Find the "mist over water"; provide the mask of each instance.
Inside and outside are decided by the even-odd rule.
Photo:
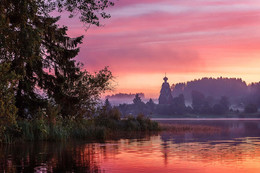
[[[221,130],[216,131],[194,132],[196,131],[175,133],[168,131],[163,131],[157,134],[143,134],[127,139],[107,140],[109,141],[88,143],[83,141],[79,142],[74,141],[66,142],[53,142],[31,143],[8,145],[0,145],[0,172],[98,172],[179,172],[239,172],[260,172],[260,120],[257,121],[167,121],[167,123],[180,125],[201,126],[207,126],[216,128]]]

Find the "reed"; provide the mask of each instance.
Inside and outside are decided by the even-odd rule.
[[[118,115],[114,114],[111,116],[98,116],[92,119],[84,119],[62,118],[58,117],[50,121],[50,118],[41,116],[32,120],[25,120],[27,119],[17,121],[18,130],[12,130],[6,131],[5,138],[3,141],[5,143],[13,143],[16,141],[63,141],[68,139],[87,140],[101,140],[110,139],[108,138],[115,135],[112,134],[119,132],[143,132],[156,131],[160,130],[159,124],[156,122],[151,121],[151,120],[143,115],[138,115],[137,117],[129,116],[125,119],[121,119]]]

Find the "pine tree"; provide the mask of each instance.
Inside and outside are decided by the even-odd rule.
[[[92,108],[97,101],[100,92],[108,88],[108,82],[112,76],[110,72],[106,68],[95,75],[90,75],[87,71],[82,72],[79,64],[76,63],[74,59],[79,51],[78,45],[82,43],[83,36],[73,38],[67,37],[67,26],[60,27],[57,23],[60,17],[53,17],[48,14],[55,10],[61,11],[65,10],[70,12],[72,18],[76,11],[80,13],[80,20],[84,23],[99,25],[99,15],[103,18],[110,17],[103,10],[114,3],[104,0],[97,1],[93,0],[77,0],[73,1],[65,0],[8,0],[2,0],[0,4],[0,63],[7,62],[11,63],[10,71],[13,71],[20,76],[16,90],[16,105],[18,109],[18,116],[23,117],[34,116],[39,108],[47,107],[47,99],[53,99],[57,104],[61,105],[63,116],[75,114],[79,113],[74,111],[79,108],[85,108],[81,114]]]
[[[104,106],[107,111],[110,111],[112,108],[111,104],[108,99],[108,97],[105,101]]]
[[[137,95],[136,93],[134,100],[133,98],[133,103],[136,105],[140,105],[142,102],[141,98],[138,93]]]

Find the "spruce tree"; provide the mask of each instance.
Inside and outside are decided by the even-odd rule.
[[[14,71],[20,78],[16,87],[15,98],[19,117],[33,117],[39,109],[47,106],[47,100],[54,100],[56,104],[61,105],[63,116],[79,114],[79,108],[83,109],[80,115],[84,114],[92,109],[101,91],[107,89],[112,75],[106,68],[95,75],[92,75],[85,71],[82,72],[80,66],[74,59],[77,55],[79,51],[78,45],[82,43],[83,35],[72,39],[67,34],[67,27],[56,24],[61,17],[51,17],[49,13],[55,10],[61,12],[65,10],[71,13],[70,17],[73,17],[76,12],[79,12],[80,19],[83,23],[99,25],[99,16],[103,18],[110,17],[103,10],[114,3],[104,0],[77,0],[73,1],[67,0],[2,0],[0,4],[0,63],[11,62],[10,71]]]

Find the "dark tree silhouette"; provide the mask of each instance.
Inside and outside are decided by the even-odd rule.
[[[111,103],[110,103],[108,99],[106,99],[104,105],[104,107],[107,109],[105,110],[109,110],[108,111],[112,109]]]
[[[142,104],[141,96],[140,98],[138,94],[136,94],[134,99],[133,100],[134,105],[138,105]]]
[[[222,96],[219,102],[219,105],[220,103],[223,107],[226,113],[229,109],[230,103],[228,98],[226,96]]]
[[[151,114],[154,112],[154,111],[156,107],[156,105],[152,99],[150,98],[148,102],[146,104],[147,109],[150,115]]]
[[[106,68],[95,75],[91,75],[85,71],[81,71],[81,65],[75,62],[74,58],[78,54],[79,50],[78,45],[82,43],[83,36],[73,38],[67,37],[67,26],[60,27],[57,23],[60,17],[54,17],[50,16],[50,12],[55,11],[67,11],[71,13],[71,17],[78,12],[80,19],[83,23],[99,25],[99,19],[110,17],[103,10],[114,3],[107,0],[77,0],[73,1],[67,0],[39,0],[35,1],[31,0],[19,0],[15,1],[1,0],[0,7],[0,63],[7,62],[11,64],[10,71],[13,71],[20,77],[16,89],[16,104],[19,116],[24,117],[36,115],[39,108],[47,107],[47,100],[54,100],[56,104],[61,105],[62,116],[80,116],[93,110],[93,107],[97,102],[100,93],[108,88],[108,82],[111,78],[111,73]],[[44,97],[42,96],[47,95],[47,99]]]
[[[195,112],[200,112],[202,109],[205,103],[205,96],[200,92],[196,91],[192,91],[192,106]]]
[[[204,78],[187,82],[188,83],[179,83],[172,86],[172,94],[173,96],[177,96],[182,93],[185,97],[186,99],[191,100],[191,92],[193,91],[197,91],[201,93],[206,97],[211,96],[218,99],[222,96],[226,96],[230,98],[234,101],[242,98],[248,93],[248,89],[246,84],[242,79],[232,78],[225,78],[219,77],[221,78]]]
[[[259,110],[258,109],[256,104],[249,103],[251,104],[246,105],[244,111],[244,112],[249,113],[255,113]]]

